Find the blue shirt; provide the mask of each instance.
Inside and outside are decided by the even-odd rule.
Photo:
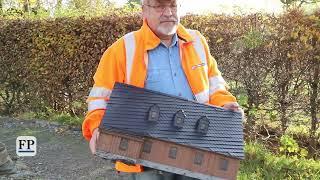
[[[180,55],[179,50],[179,46],[177,34],[175,34],[172,40],[172,44],[168,47],[161,42],[157,47],[153,49],[148,51],[148,68],[147,77],[145,83],[145,88],[148,89],[180,97],[191,100],[194,100],[194,96],[190,87],[188,81],[184,72],[182,68]]]

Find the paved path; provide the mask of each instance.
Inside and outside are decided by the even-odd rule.
[[[17,174],[9,176],[0,176],[0,180],[5,179],[85,179],[104,179],[117,180],[128,179],[128,174],[119,174],[114,171],[110,162],[91,155],[88,148],[88,144],[81,135],[80,129],[74,128],[74,129],[54,123],[49,123],[45,121],[28,120],[24,121],[8,118],[0,117],[0,141],[5,143],[12,158],[16,162],[18,170]],[[22,136],[24,135],[31,135],[37,137],[37,155],[33,157],[17,157],[15,151],[15,141],[17,136]]]

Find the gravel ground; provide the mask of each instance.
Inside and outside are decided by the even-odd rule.
[[[0,180],[5,179],[86,179],[100,179],[121,180],[128,179],[129,174],[119,174],[113,170],[113,166],[111,162],[91,155],[89,151],[88,144],[81,135],[81,130],[78,128],[74,128],[44,121],[36,120],[19,120],[11,118],[0,117],[0,141],[5,143],[11,157],[15,162],[19,173],[8,176],[0,176]],[[36,136],[37,140],[37,155],[33,157],[17,157],[15,151],[15,141],[18,136],[24,136],[26,135]]]

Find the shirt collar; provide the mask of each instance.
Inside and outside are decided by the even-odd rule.
[[[177,33],[175,33],[172,38],[172,40],[171,45],[167,48],[170,48],[174,46],[177,46],[178,44],[178,38]],[[157,47],[161,44],[166,47],[168,47],[162,42],[160,42],[160,43]]]

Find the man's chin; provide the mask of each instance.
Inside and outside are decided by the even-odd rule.
[[[172,27],[174,28],[164,28],[166,29],[162,28],[164,29],[159,29],[159,33],[160,32],[164,35],[172,35],[176,33],[177,29],[177,27]]]

